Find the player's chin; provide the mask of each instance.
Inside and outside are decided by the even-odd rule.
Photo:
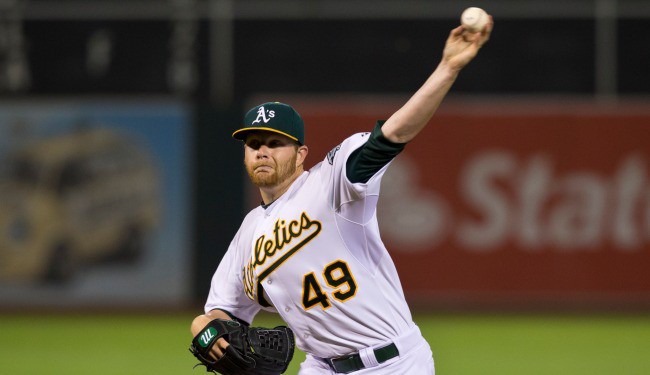
[[[263,171],[257,172],[256,170],[251,177],[252,182],[259,187],[272,187],[277,185],[277,179],[275,178],[275,174],[271,172]]]
[[[275,174],[273,170],[268,168],[258,168],[253,172],[253,176],[256,178],[261,179],[272,179]]]

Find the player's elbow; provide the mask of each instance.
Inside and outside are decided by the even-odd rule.
[[[413,139],[417,133],[418,127],[408,122],[404,122],[403,116],[395,114],[387,120],[381,128],[381,131],[384,137],[390,142],[398,144],[403,144],[407,143]]]
[[[396,144],[403,144],[407,143],[413,139],[414,137],[412,134],[403,132],[393,131],[387,131],[389,132],[384,132],[384,137],[389,141]]]

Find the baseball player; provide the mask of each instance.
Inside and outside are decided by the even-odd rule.
[[[489,39],[493,24],[491,16],[488,25],[480,32],[472,33],[461,26],[452,30],[446,42],[441,61],[433,73],[413,96],[385,122],[379,122],[370,133],[354,134],[330,151],[322,161],[307,172],[302,169],[309,150],[305,144],[303,120],[290,105],[274,102],[257,105],[245,115],[244,126],[234,132],[233,137],[243,142],[245,167],[252,181],[259,188],[263,202],[246,216],[213,277],[204,314],[195,318],[190,329],[195,337],[214,319],[235,320],[242,324],[249,324],[261,309],[278,313],[294,333],[296,345],[307,355],[300,367],[299,375],[352,373],[356,375],[435,374],[432,351],[411,316],[392,260],[380,238],[376,214],[381,179],[390,163],[430,120],[463,67],[467,65]],[[228,341],[220,337],[210,354],[218,360],[227,351]]]

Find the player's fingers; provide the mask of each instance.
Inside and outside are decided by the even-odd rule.
[[[487,16],[490,17],[490,21],[483,28],[479,34],[478,32],[477,38],[473,40],[474,43],[478,42],[478,47],[483,47],[484,44],[489,40],[490,40],[490,35],[492,32],[492,28],[494,27],[494,23],[492,20],[492,16]]]
[[[226,339],[221,338],[217,340],[217,345],[224,353],[226,349],[230,344],[225,340]]]
[[[215,345],[211,350],[210,352],[210,356],[211,356],[213,360],[219,360],[223,355],[223,354],[222,350]]]
[[[493,18],[491,15],[487,17],[489,17],[489,21],[481,32],[481,37],[482,41],[481,45],[482,45],[489,40],[494,25]]]
[[[489,15],[489,20],[486,26],[487,26],[486,29],[488,34],[491,33],[492,30],[494,25],[494,21],[493,16]]]
[[[229,344],[225,339],[221,338],[219,339],[218,339],[216,344],[212,347],[211,353],[216,360],[220,359],[224,354],[226,349],[229,345]]]
[[[481,39],[483,38],[476,38],[473,42],[472,44],[476,51],[477,51],[481,48],[484,43],[485,42]]]
[[[456,37],[460,36],[463,32],[465,30],[463,26],[461,25],[452,30],[451,31],[449,36],[452,37]]]
[[[464,30],[463,34],[462,32],[462,37],[464,41],[468,43],[473,44],[480,40],[482,36],[483,35],[479,32],[473,32],[468,30]]]

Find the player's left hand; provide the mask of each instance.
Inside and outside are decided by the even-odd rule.
[[[226,375],[278,375],[284,373],[293,356],[294,350],[294,336],[290,328],[281,326],[270,329],[258,327],[248,327],[234,320],[214,319],[209,322],[193,339],[189,350],[209,372],[216,372]],[[215,359],[214,349],[218,341],[226,338],[228,345],[224,348],[219,348],[218,353]]]
[[[489,15],[489,21],[481,32],[472,32],[466,29],[462,26],[457,27],[451,31],[447,40],[443,53],[442,63],[446,64],[451,69],[455,71],[459,71],[465,67],[478,53],[481,47],[489,40],[493,27],[493,18]]]

